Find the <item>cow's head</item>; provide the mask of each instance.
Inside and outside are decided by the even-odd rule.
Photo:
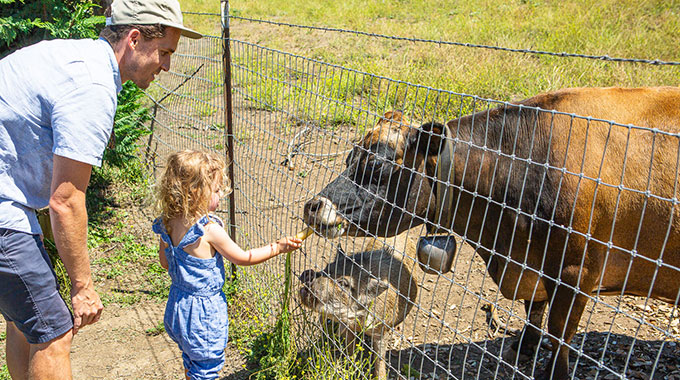
[[[379,236],[393,236],[407,229],[425,222],[435,209],[436,200],[433,192],[436,158],[441,148],[443,125],[428,123],[419,128],[415,127],[398,111],[389,111],[381,118],[375,127],[366,134],[346,158],[346,170],[304,205],[304,221],[329,238],[334,238],[343,235],[362,236],[368,234]]]

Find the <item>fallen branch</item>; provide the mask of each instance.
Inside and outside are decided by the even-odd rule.
[[[497,310],[496,306],[490,303],[485,303],[481,308],[486,314],[486,322],[490,329],[488,333],[490,338],[494,338],[502,327],[506,334],[508,334],[516,336],[520,335],[522,330],[509,327],[506,323],[501,322],[497,314]]]
[[[293,158],[297,155],[301,155],[307,157],[318,158],[315,162],[324,159],[335,157],[349,153],[351,149],[340,152],[319,154],[302,152],[301,148],[312,143],[308,142],[295,142],[300,138],[307,135],[311,131],[311,126],[307,126],[294,135],[287,145],[287,152],[284,154],[279,153],[285,157],[280,164],[287,167],[290,170],[295,170],[295,167],[292,162]]]

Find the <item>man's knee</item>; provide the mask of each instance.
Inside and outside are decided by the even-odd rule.
[[[69,355],[70,353],[73,338],[72,329],[67,332],[49,341],[44,343],[32,344],[31,349],[32,354],[41,353],[46,354],[52,356],[56,355],[59,356]]]

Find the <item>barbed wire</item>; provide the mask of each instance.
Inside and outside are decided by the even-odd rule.
[[[219,18],[220,14],[218,13],[200,12],[183,11],[182,13],[184,14],[191,15],[211,16],[218,16]]]
[[[230,15],[230,18],[251,22],[255,22],[273,25],[331,32],[347,33],[351,34],[403,41],[428,43],[475,48],[479,48],[516,53],[544,55],[568,58],[581,58],[614,62],[637,63],[656,65],[680,66],[680,62],[672,61],[668,61],[632,58],[612,57],[608,55],[594,55],[560,52],[554,52],[530,49],[522,49],[505,47],[461,42],[438,40],[410,37],[395,36],[340,28],[311,26],[251,18],[247,17]]]

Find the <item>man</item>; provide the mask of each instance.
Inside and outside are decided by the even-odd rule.
[[[7,363],[12,379],[71,379],[71,370],[69,354],[73,335],[81,328],[99,320],[103,306],[92,282],[87,245],[87,221],[85,194],[93,165],[100,166],[104,149],[111,133],[117,101],[116,96],[125,81],[130,80],[145,89],[158,73],[170,69],[170,58],[177,46],[180,35],[199,39],[201,35],[183,26],[179,3],[175,0],[114,0],[107,23],[98,40],[59,40],[42,42],[17,51],[0,61],[0,310],[7,322]],[[71,280],[72,315],[58,292],[55,274],[40,238],[41,234],[35,210],[49,205],[56,247]]]

